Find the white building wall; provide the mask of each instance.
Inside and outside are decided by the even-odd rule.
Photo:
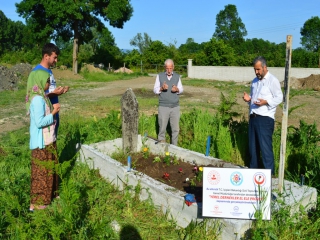
[[[192,66],[192,59],[188,59],[188,77],[190,78],[203,79],[207,79],[225,81],[229,81],[231,80],[237,82],[250,82],[255,76],[254,72],[253,67],[247,67],[225,66]],[[320,74],[320,68],[291,68],[290,77],[300,78],[304,78],[309,76],[312,74]],[[268,67],[268,71],[278,78],[280,82],[284,80],[285,71],[285,67]]]

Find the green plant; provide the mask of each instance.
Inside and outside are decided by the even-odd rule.
[[[158,156],[156,156],[153,161],[154,163],[159,162],[161,162],[161,158]]]
[[[169,166],[171,162],[170,152],[169,154],[169,152],[165,152],[165,156],[163,160],[165,164]]]
[[[173,165],[178,165],[179,164],[179,160],[176,154],[174,154],[173,159],[172,161]]]
[[[196,183],[194,178],[191,178],[190,181],[190,185],[192,188],[196,187]]]
[[[203,174],[203,168],[201,167],[199,167],[197,172],[196,173],[196,179],[198,182],[202,182]]]
[[[150,154],[149,149],[148,147],[143,147],[143,156],[146,160],[148,158]]]

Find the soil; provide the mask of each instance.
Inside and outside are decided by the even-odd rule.
[[[141,96],[147,98],[156,97],[152,91],[155,79],[155,76],[141,77],[124,81],[120,81],[89,83],[85,82],[82,76],[78,74],[74,74],[71,69],[62,68],[58,69],[54,68],[53,73],[59,85],[72,85],[72,81],[77,81],[76,85],[82,85],[75,90],[70,89],[66,96],[61,96],[61,115],[66,111],[81,111],[82,116],[105,116],[107,113],[103,111],[94,112],[90,109],[78,109],[71,103],[82,101],[86,102],[90,101],[94,102],[102,98],[106,98],[114,96],[119,96],[119,100],[128,87],[132,88],[136,96]],[[307,94],[300,94],[296,95],[290,99],[290,108],[298,108],[291,112],[288,119],[288,125],[298,127],[301,119],[309,124],[315,123],[320,127],[320,111],[318,111],[320,92],[316,90],[320,87],[320,75],[310,75],[309,77],[300,79],[292,78],[291,85],[293,89],[311,89]],[[210,110],[215,111],[220,101],[221,90],[216,87],[195,87],[184,84],[184,92],[180,97],[181,107],[181,111],[189,111],[189,104],[199,103],[199,106],[204,105]],[[0,108],[0,134],[21,128],[29,124],[29,120],[24,113],[24,105],[22,100],[20,105],[4,108]],[[0,66],[0,91],[11,90],[17,89],[17,83],[26,77],[33,67],[28,64],[18,64],[9,68],[4,66]],[[237,105],[235,105],[232,110],[247,118],[248,114],[248,109],[247,105],[242,99],[243,94],[238,92],[237,99]],[[157,114],[157,105],[149,109],[139,109],[140,112],[148,115]],[[276,122],[282,123],[282,111],[281,106],[277,108],[276,118]],[[86,67],[89,72],[103,72],[103,70],[88,64]],[[245,88],[251,85],[247,82],[245,83],[237,83],[237,85],[241,85]],[[186,83],[189,79],[183,79]],[[225,90],[224,93],[228,94]]]
[[[181,159],[177,159],[173,156],[169,156],[166,162],[165,156],[154,155],[150,153],[144,155],[143,151],[135,154],[131,155],[131,161],[133,169],[150,177],[167,185],[175,188],[183,192],[187,193],[194,194],[195,198],[197,202],[202,202],[202,171],[199,170],[199,167],[205,167],[203,166],[197,166],[197,165],[182,161]],[[127,165],[127,159],[116,159],[124,165]],[[155,158],[159,158],[159,162],[155,162]],[[206,167],[215,167],[217,166],[209,165]]]

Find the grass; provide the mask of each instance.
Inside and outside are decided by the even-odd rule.
[[[100,72],[95,72],[93,73],[86,70],[85,69],[82,73],[82,76],[87,80],[85,81],[94,82],[108,82],[120,80],[126,80],[139,77],[142,76],[148,76],[148,74],[146,73],[142,73],[136,72],[131,74],[125,73],[110,73],[106,71]]]
[[[77,143],[92,143],[121,137],[121,125],[119,96],[99,98],[93,101],[79,97],[75,99],[66,95],[63,103],[73,110],[61,113],[61,125],[58,143],[60,162],[57,167],[61,180],[60,192],[61,198],[53,202],[48,211],[29,213],[30,160],[28,127],[24,127],[16,131],[8,132],[0,137],[0,214],[0,238],[5,239],[217,239],[219,223],[211,228],[206,228],[206,222],[192,223],[187,228],[180,228],[148,200],[140,201],[137,196],[142,187],[128,185],[122,192],[100,176],[96,170],[91,170],[86,166],[76,161],[78,154],[75,149]],[[214,110],[202,103],[189,101],[182,101],[181,130],[179,145],[204,154],[207,136],[210,135],[212,140],[210,156],[233,156],[232,161],[245,165],[247,157],[247,121],[240,116],[234,117],[233,110],[235,106],[230,89],[239,94],[249,87],[239,86],[234,83],[224,83],[212,81],[191,79],[183,81],[185,86],[209,87],[218,88],[224,92]],[[289,128],[287,149],[288,165],[286,171],[287,179],[299,183],[301,172],[306,176],[305,184],[320,189],[320,169],[319,134],[316,124],[308,124],[302,121],[299,126]],[[318,205],[317,208],[307,214],[302,207],[296,215],[291,215],[290,208],[283,208],[277,212],[272,212],[272,221],[254,222],[250,233],[248,239],[316,239],[320,237],[320,210]],[[140,89],[137,94],[140,109],[139,134],[147,133],[152,136],[157,136],[156,117],[157,99],[145,89]],[[1,92],[1,103],[2,109],[12,109],[24,98],[25,91],[22,86],[17,92]],[[82,89],[100,86],[105,81],[94,82],[101,75],[96,75],[91,78],[88,73],[88,85],[86,85],[87,79],[70,82],[71,88]],[[274,146],[276,159],[278,159],[280,130],[276,129],[274,136]],[[20,110],[5,111],[1,110],[1,118],[13,116],[24,108],[23,104]],[[310,93],[310,91],[290,91],[296,97]],[[107,75],[114,82],[117,76]],[[116,231],[114,226],[120,225],[120,230]],[[64,85],[64,78],[60,85]],[[318,97],[317,93],[311,93]]]

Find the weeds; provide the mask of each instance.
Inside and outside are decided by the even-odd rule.
[[[32,214],[28,212],[30,198],[29,194],[30,182],[30,151],[28,147],[29,136],[27,127],[1,136],[0,149],[0,238],[5,239],[120,239],[128,239],[132,236],[139,236],[143,239],[217,239],[223,227],[217,220],[212,221],[205,219],[201,222],[191,222],[187,228],[179,228],[174,221],[170,220],[155,207],[150,200],[140,201],[137,196],[142,186],[129,186],[121,191],[102,178],[96,170],[91,170],[85,165],[77,162],[77,144],[87,144],[121,137],[121,123],[120,112],[115,108],[102,116],[82,118],[72,113],[66,113],[62,115],[58,144],[59,165],[55,166],[60,177],[60,199],[56,199],[46,211],[39,211]],[[247,120],[235,120],[232,111],[233,96],[222,95],[218,114],[213,114],[193,106],[181,114],[179,146],[205,154],[206,139],[209,135],[212,139],[210,149],[211,156],[218,157],[240,164],[245,165],[248,158],[247,147]],[[302,121],[299,127],[290,127],[288,132],[286,176],[299,184],[301,175],[305,176],[304,184],[315,187],[319,190],[320,174],[320,154],[319,145],[320,135],[315,124],[308,124]],[[318,203],[317,208],[307,214],[304,209],[292,216],[290,208],[284,206],[277,211],[272,212],[271,221],[257,222],[248,237],[250,239],[320,239],[320,208]],[[139,132],[142,136],[146,132],[151,136],[157,136],[157,114],[149,116],[141,114],[139,121]],[[224,90],[243,90],[239,85],[221,82],[198,80],[187,80],[184,85],[195,86],[211,86]],[[0,106],[5,107],[23,101],[25,92],[23,89],[16,92],[2,92]],[[90,76],[84,74],[88,81],[110,81],[133,77],[124,75],[106,75],[107,79],[98,74]],[[280,130],[276,129],[273,139],[276,163],[278,167],[280,136]],[[116,105],[117,99],[105,99],[99,103],[86,102],[85,106],[89,111],[92,103],[97,110],[103,104]],[[112,227],[115,221],[120,227],[120,233]],[[290,94],[297,95],[302,93],[291,90]],[[196,179],[186,179],[191,185]],[[124,153],[118,152],[121,157],[127,157]],[[22,114],[24,110],[17,111]]]

